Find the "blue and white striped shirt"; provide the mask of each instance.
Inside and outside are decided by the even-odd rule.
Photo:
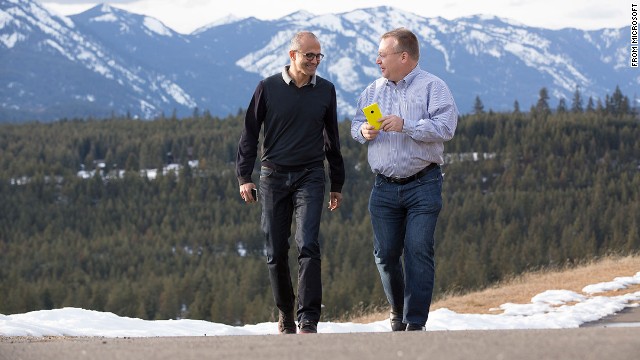
[[[458,111],[451,93],[444,81],[434,75],[420,69],[418,64],[406,77],[396,84],[382,77],[369,85],[361,94],[357,103],[357,110],[351,125],[351,135],[357,141],[364,144],[366,140],[360,132],[360,127],[366,120],[362,108],[375,102],[379,104],[383,116],[394,114],[404,119],[403,132],[390,132],[380,131],[377,137],[368,143],[368,161],[373,173],[393,177],[403,178],[413,175],[432,163],[443,164],[444,142],[452,139],[457,125]]]

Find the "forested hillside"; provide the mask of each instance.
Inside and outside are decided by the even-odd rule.
[[[260,206],[247,206],[240,200],[234,168],[235,154],[242,123],[242,114],[224,119],[196,113],[188,119],[163,118],[147,122],[117,118],[101,120],[66,120],[48,124],[0,125],[0,314],[73,306],[147,319],[192,318],[232,324],[272,321],[276,318],[263,251],[263,238],[259,228]],[[607,108],[548,111],[536,108],[527,113],[485,113],[479,106],[474,114],[461,117],[455,138],[446,145],[444,204],[436,232],[437,250],[436,294],[476,289],[529,269],[563,264],[608,253],[632,253],[640,249],[640,124],[636,115]],[[337,212],[323,214],[322,225],[324,304],[323,321],[341,318],[346,313],[385,303],[372,255],[372,233],[366,206],[373,177],[366,161],[366,148],[349,137],[349,120],[340,123],[341,139],[347,170],[343,207]],[[177,173],[160,174],[154,180],[140,175],[140,170],[162,168],[170,158],[185,166]],[[97,160],[104,160],[105,168],[89,180],[76,176],[81,167],[93,168]],[[186,166],[188,160],[198,160],[197,168]],[[106,176],[122,169],[124,176]],[[292,247],[292,267],[297,255]]]

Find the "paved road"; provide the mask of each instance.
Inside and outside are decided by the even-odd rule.
[[[621,311],[613,315],[611,315],[597,321],[583,324],[581,327],[640,327],[640,306],[637,307],[627,307]],[[638,357],[640,360],[640,353]]]
[[[340,334],[235,336],[197,337],[117,338],[17,338],[0,340],[0,360],[64,360],[87,359],[97,360],[130,359],[134,360],[149,359],[188,359],[318,359],[327,360],[350,359],[462,359],[466,360],[501,359],[535,360],[546,359],[596,359],[637,360],[640,355],[640,327],[619,328],[613,327],[588,327],[575,329],[541,330],[444,331],[435,331],[415,333],[362,333]]]
[[[341,334],[238,336],[131,338],[50,338],[0,337],[0,360],[64,360],[87,359],[95,360],[190,359],[306,359],[310,360],[373,359],[438,359],[457,360],[511,359],[526,360],[555,359],[595,359],[640,360],[640,307],[624,309],[617,314],[583,326],[577,329],[541,330],[442,331],[432,331],[417,333],[361,333]]]

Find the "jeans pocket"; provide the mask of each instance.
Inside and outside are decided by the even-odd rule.
[[[437,183],[442,181],[442,173],[439,169],[438,171],[431,171],[422,177],[415,180],[420,184],[430,184]]]
[[[374,184],[373,184],[375,188],[378,188],[382,186],[382,185],[387,182],[379,176],[375,176],[374,179]]]
[[[274,170],[268,167],[262,166],[261,165],[260,174],[260,178],[265,178],[270,176],[273,174]]]

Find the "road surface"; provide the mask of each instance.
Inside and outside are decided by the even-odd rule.
[[[466,360],[503,359],[533,360],[550,359],[595,359],[636,360],[640,358],[640,307],[627,309],[615,315],[575,329],[525,330],[425,331],[427,332],[271,335],[195,337],[117,338],[85,337],[0,337],[0,360],[73,360],[77,359],[108,360],[116,359],[127,360],[153,359],[158,360],[219,359],[278,359],[314,360],[369,359],[462,359]]]

